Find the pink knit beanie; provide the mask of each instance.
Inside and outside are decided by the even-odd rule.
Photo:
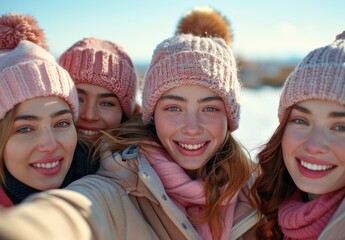
[[[67,70],[76,84],[81,83],[88,83],[103,87],[114,93],[118,98],[126,116],[129,117],[133,114],[135,105],[136,86],[137,82],[134,67],[130,58],[122,48],[113,42],[92,38],[86,38],[77,42],[60,56],[60,65]]]
[[[334,42],[329,45],[316,49],[311,52],[303,59],[289,76],[284,84],[279,106],[278,115],[280,122],[284,116],[286,110],[293,105],[304,100],[315,99],[328,100],[337,102],[345,106],[345,30],[343,33],[339,34]]]
[[[217,38],[195,36],[190,34],[181,34],[168,39],[159,44],[154,51],[152,59],[146,74],[143,92],[142,103],[143,123],[148,124],[154,112],[155,105],[163,93],[173,88],[185,85],[197,85],[206,87],[218,94],[223,99],[227,113],[230,132],[238,128],[239,120],[239,115],[240,109],[239,100],[240,84],[237,77],[237,69],[235,60],[232,52],[223,39]]]
[[[51,96],[58,96],[65,100],[70,106],[75,120],[78,118],[78,98],[75,86],[67,71],[60,67],[53,56],[37,44],[45,46],[45,41],[42,41],[43,33],[38,27],[32,17],[14,14],[0,16],[0,119],[3,119],[7,112],[19,103],[36,97]],[[37,31],[41,34],[36,34]]]

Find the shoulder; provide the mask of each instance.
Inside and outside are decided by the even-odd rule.
[[[138,149],[137,147],[133,145],[125,149],[121,152],[113,152],[107,151],[102,154],[100,162],[100,168],[98,172],[98,174],[102,175],[106,172],[112,171],[137,171],[137,165]],[[116,172],[112,173],[116,174]]]
[[[241,239],[240,237],[244,235],[249,235],[244,238],[246,239],[255,239],[255,235],[254,226],[258,223],[260,219],[255,209],[251,204],[248,198],[249,189],[252,185],[256,176],[252,175],[245,186],[241,190],[238,195],[234,217],[234,221],[230,238],[228,239]]]
[[[323,240],[323,239],[327,240],[332,239],[342,239],[345,235],[345,227],[344,229],[345,223],[345,198],[340,204],[338,208],[329,222],[319,237],[319,239]]]

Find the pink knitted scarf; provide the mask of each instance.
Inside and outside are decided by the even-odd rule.
[[[278,214],[278,220],[284,235],[284,239],[309,239],[307,240],[315,239],[319,236],[333,215],[345,195],[345,188],[333,192],[324,194],[311,201],[307,202],[302,202],[300,192],[295,193],[294,195],[283,203],[279,209]]]
[[[181,167],[168,156],[153,150],[147,158],[153,168],[160,178],[167,193],[174,203],[186,214],[188,218],[196,218],[204,209],[206,201],[205,194],[204,183],[200,180],[192,180],[184,171]],[[225,222],[226,223],[223,228],[221,239],[227,239],[230,233],[232,226],[235,207],[237,199],[237,194],[226,207]],[[205,224],[194,226],[202,239],[206,239],[208,240],[213,239],[209,224],[205,223]]]

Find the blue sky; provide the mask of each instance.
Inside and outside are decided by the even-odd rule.
[[[236,1],[226,0],[210,1],[178,0],[169,1],[147,0],[129,0],[123,1],[113,0],[0,0],[0,14],[15,12],[34,16],[45,33],[51,52],[57,57],[75,42],[85,37],[95,37],[113,41],[124,47],[135,63],[148,62],[156,45],[163,40],[175,34],[176,25],[185,12],[197,6],[209,6],[218,10],[230,20],[234,35],[233,49],[236,55],[251,59],[285,59],[293,57],[303,57],[312,49],[325,45],[334,40],[336,35],[345,29],[345,0],[339,0],[295,0],[283,1],[263,0],[259,1],[249,0]]]

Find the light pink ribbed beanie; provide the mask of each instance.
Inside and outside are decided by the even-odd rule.
[[[56,61],[54,57],[39,45],[46,47],[42,30],[38,28],[36,21],[31,17],[18,14],[8,14],[0,17],[0,119],[3,119],[7,112],[13,108],[17,104],[29,99],[46,96],[58,96],[65,100],[71,108],[75,121],[78,116],[78,98],[75,86],[67,71],[62,68]]]
[[[227,112],[229,127],[231,131],[237,129],[239,122],[240,105],[239,100],[240,84],[238,80],[236,62],[232,52],[223,39],[217,38],[195,36],[190,34],[181,34],[168,39],[159,44],[154,51],[152,59],[146,74],[143,92],[142,103],[143,123],[148,124],[154,112],[155,105],[163,93],[173,88],[185,85],[197,85],[209,88],[217,94],[223,99]]]
[[[103,87],[114,93],[118,98],[126,116],[129,117],[133,114],[135,105],[135,99],[137,83],[135,70],[131,60],[127,53],[118,45],[112,42],[93,38],[86,38],[77,42],[62,54],[59,61],[62,67],[68,71],[76,84],[81,83],[88,83]]]
[[[337,102],[345,106],[345,30],[343,33],[339,34],[334,42],[329,45],[316,49],[309,53],[297,66],[284,83],[283,90],[280,99],[278,114],[279,120],[281,121],[287,109],[297,103],[305,100],[314,99],[328,100]]]

